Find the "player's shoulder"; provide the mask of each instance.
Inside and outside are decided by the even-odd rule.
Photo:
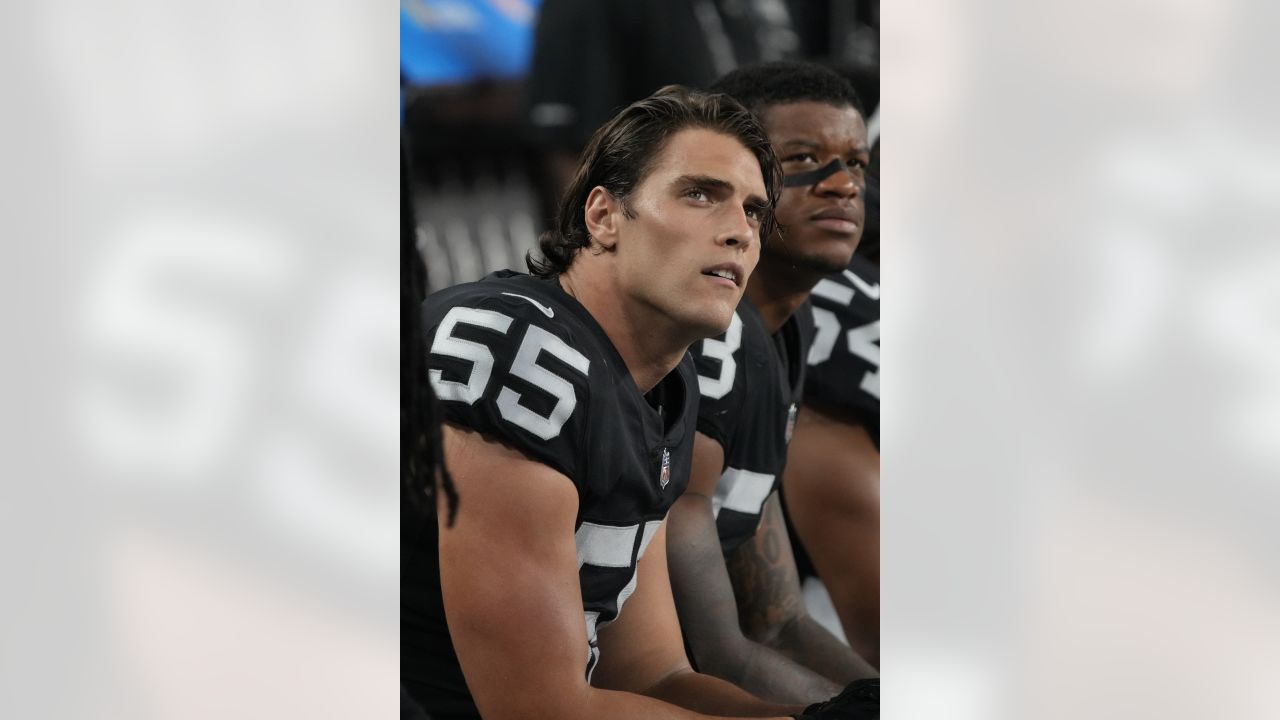
[[[423,326],[430,380],[450,421],[491,436],[576,479],[589,430],[595,420],[594,386],[610,387],[616,384],[594,382],[610,366],[599,336],[603,331],[591,329],[589,314],[552,280],[504,271],[430,295],[423,303]]]
[[[810,299],[815,306],[831,306],[846,307],[852,305],[878,305],[880,297],[880,283],[879,268],[872,262],[855,254],[850,264],[843,271],[827,276],[816,285],[811,293]]]
[[[822,280],[810,295],[815,332],[807,357],[809,367],[806,375],[805,402],[841,413],[852,413],[869,427],[878,426],[879,403],[880,325],[880,287],[878,266],[857,254],[847,268]]]
[[[423,303],[424,327],[429,328],[458,307],[480,309],[528,324],[538,325],[567,340],[582,335],[584,328],[581,308],[571,306],[576,302],[562,290],[555,279],[545,279],[511,271],[499,271],[477,281],[454,286],[429,295]]]
[[[843,276],[853,282],[853,280],[850,276],[861,279],[863,282],[878,285],[880,281],[880,277],[879,266],[875,263],[859,254],[855,253]]]

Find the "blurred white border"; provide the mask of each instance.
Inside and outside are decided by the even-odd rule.
[[[1276,9],[1261,3],[1133,0],[1074,3],[955,3],[909,0],[882,7],[884,386],[882,493],[884,718],[1280,718],[1280,703],[1264,678],[1280,664],[1280,589],[1276,570],[1280,459],[1280,256],[1272,224],[1280,148],[1272,132],[1277,106],[1270,98]]]
[[[12,259],[6,307],[45,341],[39,363],[10,352],[12,466],[7,480],[39,509],[6,502],[5,556],[18,571],[2,600],[0,716],[162,718],[390,717],[397,712],[398,642],[398,12],[362,3],[170,3],[130,0],[114,4],[58,3],[7,9],[1,22],[9,98],[4,138]],[[32,347],[23,335],[11,347]]]

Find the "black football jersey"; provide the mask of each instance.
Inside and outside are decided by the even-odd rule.
[[[763,504],[779,482],[785,465],[786,453],[806,375],[805,359],[812,334],[811,315],[807,306],[802,306],[772,337],[768,334],[758,310],[745,298],[740,302],[727,333],[695,344],[691,349],[696,364],[701,398],[696,429],[719,443],[724,451],[724,464],[712,501],[723,552],[729,552],[754,535],[759,523]]]
[[[810,295],[816,333],[808,354],[808,373],[805,403],[866,426],[878,446],[879,440],[880,288],[878,267],[856,254],[848,268],[819,282]]]
[[[588,646],[583,648],[583,671],[588,681],[600,657],[595,633],[616,618],[636,587],[636,565],[672,504],[688,485],[697,403],[697,375],[689,356],[646,397],[641,395],[616,348],[586,309],[563,290],[557,281],[506,271],[430,295],[423,304],[423,329],[428,349],[428,374],[448,422],[475,430],[563,473],[577,486],[579,507],[575,538]],[[478,717],[449,637],[440,591],[437,529],[433,518],[409,520],[402,517],[402,557],[409,557],[402,575],[401,646],[402,682],[433,718]],[[468,500],[462,493],[458,513],[465,513]],[[503,482],[520,483],[519,476]]]

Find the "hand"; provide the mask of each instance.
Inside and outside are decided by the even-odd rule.
[[[838,695],[830,700],[808,706],[802,714],[794,716],[798,720],[880,720],[880,682],[878,677],[853,681]]]

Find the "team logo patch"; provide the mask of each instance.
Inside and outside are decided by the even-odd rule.
[[[670,479],[670,456],[668,448],[664,448],[662,453],[661,466],[659,481],[661,489],[665,489]]]
[[[797,416],[797,407],[795,403],[792,403],[789,408],[785,432],[785,441],[788,445],[792,438]]]

